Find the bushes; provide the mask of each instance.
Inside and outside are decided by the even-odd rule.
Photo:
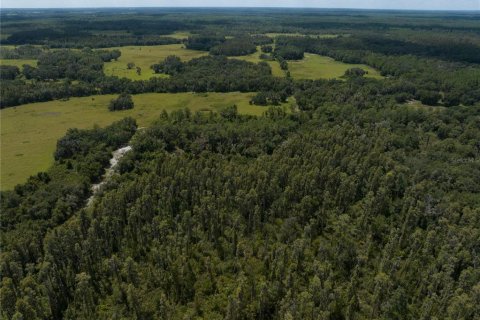
[[[300,60],[304,58],[304,50],[301,48],[293,46],[288,45],[286,46],[282,46],[275,49],[274,54],[276,57],[280,57],[286,60]]]
[[[134,103],[131,95],[123,93],[122,94],[121,93],[117,99],[115,99],[111,100],[109,107],[109,111],[117,111],[124,110],[133,109],[134,105]]]
[[[3,65],[1,65],[0,68],[0,80],[14,80],[20,73],[19,68],[15,66]]]
[[[416,98],[426,105],[430,105],[432,106],[437,105],[438,102],[441,97],[440,94],[434,91],[423,90],[419,90],[416,95]]]
[[[178,57],[174,55],[170,55],[165,58],[163,62],[156,64],[152,65],[151,68],[156,73],[162,73],[170,75],[172,75],[176,74],[180,72],[184,69],[184,65],[179,57]]]
[[[349,68],[351,69],[346,70],[344,76],[347,77],[363,77],[364,75],[368,73],[368,72],[360,68]]]

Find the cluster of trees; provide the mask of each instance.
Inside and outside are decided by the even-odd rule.
[[[20,71],[18,67],[17,66],[1,65],[0,66],[0,80],[14,80],[19,74],[20,76]]]
[[[58,141],[55,156],[56,162],[49,170],[30,177],[26,183],[16,186],[14,190],[2,192],[0,202],[2,214],[1,235],[2,243],[1,264],[2,284],[0,289],[1,317],[7,319],[15,318],[32,319],[45,319],[52,318],[52,313],[48,309],[48,302],[41,294],[42,287],[37,286],[38,282],[32,268],[41,260],[44,253],[43,240],[48,233],[74,216],[79,209],[83,208],[90,193],[90,185],[100,178],[109,162],[111,152],[129,141],[137,129],[134,119],[125,119],[102,129],[84,130],[70,129],[64,137]]]
[[[26,65],[22,72],[26,79],[49,80],[65,79],[74,80],[81,80],[87,82],[92,82],[104,76],[103,71],[103,63],[118,58],[121,54],[119,50],[108,51],[104,50],[98,51],[94,51],[89,49],[85,49],[81,51],[67,50],[57,50],[45,52],[38,57],[37,68]]]
[[[311,37],[276,37],[277,44],[283,47],[294,47],[301,51],[329,56],[337,60],[349,63],[364,63],[380,70],[382,75],[391,78],[386,80],[385,85],[393,80],[397,82],[397,86],[414,88],[412,93],[416,98],[429,105],[441,103],[446,106],[462,105],[471,105],[480,102],[480,68],[476,65],[468,65],[412,55],[401,55],[397,54],[387,55],[369,50],[363,50],[361,46],[355,46],[357,37],[340,37],[332,39],[319,39]],[[337,42],[343,43],[348,38],[349,47],[344,49],[333,45]]]
[[[347,70],[346,70],[344,74],[345,77],[362,77],[367,74],[368,74],[368,71],[366,71],[361,68],[351,68]]]
[[[265,106],[268,105],[279,106],[282,102],[286,102],[288,97],[288,96],[292,93],[287,90],[284,90],[279,92],[273,91],[263,92],[263,91],[258,93],[250,99],[250,104]]]
[[[190,49],[195,50],[209,51],[211,48],[221,44],[225,42],[226,41],[225,36],[217,35],[213,35],[203,34],[201,35],[189,36],[185,44],[186,48]]]
[[[3,231],[4,247],[2,254],[2,315],[8,318],[43,319],[53,318],[98,319],[122,318],[167,319],[201,318],[208,319],[391,319],[414,318],[477,319],[480,315],[477,300],[479,292],[478,248],[480,183],[474,178],[480,175],[478,108],[452,107],[441,112],[393,107],[358,109],[347,104],[330,104],[308,111],[287,114],[280,108],[268,109],[263,117],[240,116],[234,106],[218,114],[193,114],[187,110],[162,115],[153,127],[137,133],[132,140],[133,150],[119,162],[119,175],[113,177],[91,207],[74,211],[67,222],[47,229],[40,238],[31,238],[31,232]],[[20,212],[26,197],[2,196],[2,205]],[[29,207],[35,207],[39,198],[29,198]]]
[[[207,92],[211,91],[222,92],[240,91],[244,92],[265,91],[282,91],[291,84],[285,79],[280,79],[272,76],[270,66],[265,62],[257,64],[240,60],[228,59],[223,56],[207,56],[186,62],[182,62],[170,57],[158,65],[151,66],[158,72],[173,72],[171,61],[175,64],[175,69],[179,72],[168,78],[162,78],[154,77],[148,80],[140,81],[134,81],[124,78],[103,76],[100,68],[97,73],[90,73],[100,76],[96,78],[92,77],[92,82],[81,81],[77,83],[73,83],[67,80],[58,82],[44,81],[27,82],[18,79],[14,81],[5,81],[0,88],[0,104],[2,108],[26,103],[66,98],[74,96],[86,96],[94,94],[110,94],[126,92],[132,94],[151,92],[168,92],[172,93],[192,91],[197,92]],[[168,66],[168,69],[161,69]]]
[[[183,71],[184,67],[184,65],[179,57],[178,57],[174,55],[171,55],[166,57],[163,61],[157,64],[152,65],[151,68],[156,73],[163,73],[169,75],[174,75]]]
[[[116,99],[112,99],[110,102],[109,107],[108,106],[109,111],[119,111],[124,110],[133,109],[134,105],[134,103],[131,95],[125,93],[121,93]]]
[[[114,19],[110,20],[106,19],[77,20],[70,17],[66,19],[43,21],[39,23],[47,27],[38,28],[33,22],[35,18],[29,17],[30,24],[22,24],[14,23],[9,27],[14,28],[12,33],[6,39],[2,39],[2,44],[13,45],[43,45],[52,48],[73,48],[80,49],[85,47],[96,48],[101,48],[131,45],[159,45],[180,43],[181,40],[166,36],[181,27],[185,27],[185,24],[172,21],[147,21],[144,19]],[[58,21],[65,21],[58,26]]]
[[[236,56],[247,55],[256,52],[256,45],[253,40],[249,37],[237,37],[239,38],[228,39],[224,42],[220,44],[214,46],[210,48],[209,52],[213,55]]]
[[[44,49],[40,47],[31,45],[21,45],[14,48],[10,48],[0,47],[0,58],[5,59],[36,59],[43,53]]]
[[[285,60],[299,60],[303,59],[304,55],[304,50],[295,46],[287,45],[282,45],[278,42],[275,48],[274,52],[274,56]]]

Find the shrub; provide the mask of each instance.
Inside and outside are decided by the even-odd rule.
[[[120,94],[118,98],[116,99],[111,100],[109,107],[110,112],[111,111],[117,111],[131,109],[134,107],[134,103],[131,95],[123,93],[124,94]]]

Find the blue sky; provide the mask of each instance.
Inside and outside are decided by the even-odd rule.
[[[432,10],[480,10],[480,0],[370,0],[234,0],[232,1],[218,0],[112,0],[1,0],[1,8],[48,8],[71,7],[143,7],[192,7],[196,6],[203,7],[207,6],[214,7],[307,7],[330,8],[354,8],[377,9],[409,9]]]

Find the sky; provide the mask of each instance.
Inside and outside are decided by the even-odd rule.
[[[58,8],[67,7],[69,8],[82,7],[90,8],[95,7],[304,7],[327,8],[352,8],[375,9],[401,9],[424,10],[480,10],[480,0],[172,0],[62,0],[0,0],[1,8]]]

